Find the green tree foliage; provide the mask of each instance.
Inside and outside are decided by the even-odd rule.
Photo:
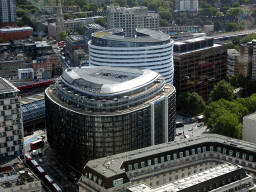
[[[256,39],[256,33],[251,33],[245,37],[245,41],[248,42],[250,42],[254,39]]]
[[[27,12],[23,9],[19,8],[18,7],[16,14],[17,12],[17,16],[20,17],[24,16]]]
[[[223,25],[222,25],[221,21],[218,20],[214,22],[214,31],[219,31],[223,29]]]
[[[177,110],[182,110],[187,113],[192,115],[196,115],[200,114],[204,112],[204,109],[206,105],[204,101],[201,96],[199,96],[196,92],[192,92],[192,93],[187,92],[179,95],[177,99]]]
[[[199,14],[205,16],[216,16],[217,11],[218,12],[217,8],[213,7],[209,7],[211,8],[202,8],[199,10]]]
[[[202,3],[201,6],[201,8],[211,8],[211,5],[206,3]]]
[[[75,15],[70,14],[66,13],[65,15],[64,13],[64,20],[67,20],[71,18],[77,18],[77,16]]]
[[[192,23],[194,24],[192,25],[196,25],[203,26],[203,21],[199,18],[194,18]]]
[[[87,13],[85,12],[83,13],[79,13],[78,18],[86,18],[87,17]]]
[[[217,18],[218,17],[222,16],[222,13],[218,11],[216,14]]]
[[[252,113],[256,111],[256,93],[252,94],[250,97],[244,98],[237,98],[235,102],[242,104],[244,106],[248,109],[249,113]]]
[[[127,5],[127,0],[115,0],[112,2],[117,3],[119,3],[117,4],[121,7],[126,7]]]
[[[236,37],[232,37],[232,43],[235,45],[240,45],[241,43],[241,37],[239,36],[234,36]]]
[[[187,24],[187,14],[185,13],[181,13],[180,15],[181,19],[181,23],[179,23],[184,25]]]
[[[236,45],[231,42],[230,42],[226,44],[227,48],[230,49],[236,49],[238,52],[240,50],[240,46],[238,45]]]
[[[239,7],[235,7],[237,8],[231,8],[227,14],[225,15],[230,16],[238,16],[244,14],[244,9]]]
[[[236,7],[240,7],[240,3],[238,2],[234,2],[233,5],[234,9]]]
[[[165,27],[169,25],[169,22],[167,20],[160,18],[159,23],[161,27]]]
[[[153,0],[155,1],[151,1],[148,6],[150,7],[148,7],[150,11],[151,10],[157,11],[160,6],[161,6],[161,2],[157,0]]]
[[[172,14],[168,11],[167,10],[165,11],[161,11],[159,15],[161,16],[159,17],[169,22],[172,18]]]
[[[79,35],[83,35],[84,31],[84,27],[81,25],[78,26],[76,31],[77,31]]]
[[[181,17],[177,17],[175,20],[176,25],[177,24],[181,24],[182,20]]]
[[[66,34],[70,34],[71,31],[68,29],[66,30]]]
[[[106,27],[107,23],[107,17],[106,16],[102,18],[98,18],[94,20],[95,23],[101,25],[102,27]]]
[[[206,20],[204,23],[204,25],[213,25],[213,22],[210,20]]]
[[[97,5],[93,4],[90,4],[88,10],[89,11],[91,11],[96,12],[98,9]]]
[[[222,98],[226,100],[232,101],[235,97],[234,90],[232,86],[224,80],[222,80],[216,85],[215,85],[213,89],[210,93],[210,101],[217,101]]]
[[[5,42],[1,37],[0,39],[0,43],[4,43]]]
[[[138,6],[139,5],[137,0],[127,0],[127,5],[130,7]]]
[[[64,41],[66,38],[66,32],[64,31],[60,32],[59,34],[61,41]]]
[[[236,31],[240,28],[239,27],[237,23],[227,23],[225,27],[225,29],[227,32]]]
[[[77,5],[82,9],[84,5],[88,5],[89,4],[88,0],[75,0],[75,4]]]
[[[231,7],[221,7],[220,9],[221,13],[222,11],[224,15],[226,15],[230,8]]]

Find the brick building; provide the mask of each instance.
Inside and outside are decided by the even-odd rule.
[[[196,92],[201,95],[204,100],[207,100],[210,92],[214,86],[221,80],[226,78],[227,68],[227,48],[225,45],[215,44],[213,42],[213,38],[203,37],[205,38],[198,38],[174,43],[174,54],[174,85],[177,91],[177,96],[181,93],[188,92]]]
[[[26,39],[33,34],[33,28],[31,27],[7,27],[5,28],[1,28],[0,31],[0,37],[5,41],[10,41],[17,40]]]
[[[33,66],[35,77],[36,75],[37,79],[39,79],[43,78],[43,75],[40,73],[44,73],[46,71],[51,71],[51,72],[53,76],[54,67],[58,65],[59,63],[59,61],[56,55],[52,55],[50,56],[46,56],[37,58],[37,61],[35,62],[33,62]]]

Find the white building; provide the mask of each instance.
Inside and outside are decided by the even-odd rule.
[[[28,68],[26,69],[18,69],[18,75],[19,79],[34,79],[34,72],[33,68]]]
[[[252,143],[256,143],[256,113],[253,113],[248,115],[244,117],[243,118],[243,135],[242,139],[245,141],[252,142]]]
[[[235,49],[228,49],[227,52],[227,74],[230,76],[235,75],[235,71],[236,73],[235,69],[239,67],[235,65],[239,65],[238,60],[239,55],[240,57],[240,53]],[[236,74],[237,76],[237,73]]]
[[[173,45],[174,41],[170,37],[170,36],[159,31],[155,31],[147,29],[136,29],[136,34],[134,38],[124,36],[122,30],[113,30],[103,31],[97,32],[92,34],[92,40],[88,42],[89,50],[89,66],[103,66],[122,67],[126,67],[145,68],[150,69],[158,73],[164,77],[166,82],[170,84],[173,84],[174,67],[173,62]]]
[[[108,6],[107,9],[107,25],[108,29],[118,28],[122,28],[124,31],[124,35],[127,37],[134,37],[136,30],[136,28],[145,28],[157,31],[158,29],[159,31],[159,15],[155,13],[148,13],[148,8],[143,6],[130,8],[115,6]]]
[[[3,156],[7,156],[18,155],[23,154],[23,126],[21,109],[20,98],[18,95],[19,90],[7,80],[0,77],[0,157]]]
[[[171,183],[169,186],[187,184],[186,186],[183,185],[184,192],[202,192],[211,190],[215,192],[229,191],[231,186],[231,192],[243,187],[242,192],[249,191],[245,186],[251,186],[252,181],[255,182],[256,170],[256,157],[255,144],[215,134],[205,134],[199,137],[198,136],[185,139],[152,146],[144,148],[89,161],[84,168],[84,173],[78,182],[79,188],[79,192],[110,192],[125,191],[132,186],[143,184],[155,189],[159,188],[161,192],[168,190],[161,187]],[[151,192],[151,188],[149,191],[139,189],[138,192]],[[199,188],[191,190],[192,185]],[[225,163],[238,164],[229,166]],[[239,175],[234,175],[239,172]],[[201,188],[198,187],[205,186]]]
[[[175,10],[182,11],[198,11],[198,0],[175,0]]]

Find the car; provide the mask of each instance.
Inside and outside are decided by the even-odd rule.
[[[40,159],[37,161],[41,164],[44,162],[42,161],[44,160]]]
[[[192,127],[188,129],[188,131],[192,131],[194,129]]]
[[[176,133],[176,136],[183,135],[181,134],[183,133],[180,132]]]

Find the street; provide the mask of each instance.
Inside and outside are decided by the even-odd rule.
[[[41,156],[36,155],[34,156],[30,150],[30,142],[34,141],[41,135],[46,135],[44,131],[40,130],[34,132],[33,135],[30,135],[24,138],[25,153],[27,153],[31,155],[33,159],[37,161],[44,170],[55,182],[62,190],[64,192],[70,192],[70,191],[74,192],[78,192],[78,189],[76,184],[77,180],[76,178],[70,175],[69,170],[64,167],[61,163],[59,163],[55,157],[53,150],[50,147],[47,141],[47,139],[45,139],[45,144],[42,150],[43,155]],[[42,192],[47,192],[50,190],[49,189],[45,187],[42,184],[43,188]],[[39,163],[39,159],[41,159],[43,163]]]

